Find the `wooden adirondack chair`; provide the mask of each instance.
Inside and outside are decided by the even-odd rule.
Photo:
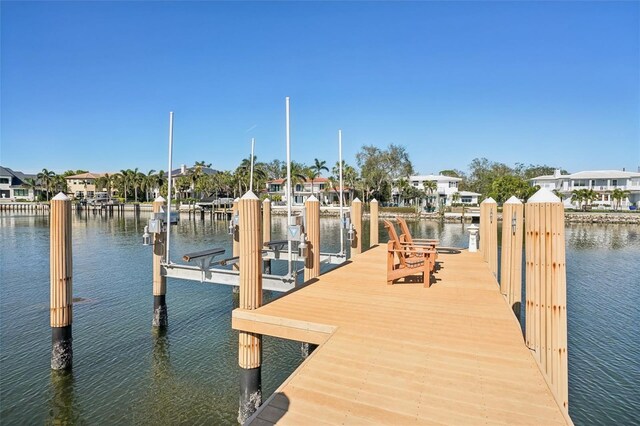
[[[396,216],[396,220],[401,230],[404,237],[405,242],[412,245],[421,246],[425,246],[430,247],[435,249],[438,244],[439,244],[439,240],[435,239],[413,239],[410,232],[407,224],[404,218]]]
[[[426,247],[418,247],[406,244],[401,242],[392,223],[384,219],[384,225],[388,232],[389,236],[387,259],[387,282],[389,285],[401,278],[406,278],[410,276],[420,275],[425,288],[430,286],[430,276],[435,264],[435,249]]]

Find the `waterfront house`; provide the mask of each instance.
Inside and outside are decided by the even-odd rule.
[[[191,180],[188,181],[184,178],[189,178],[196,172],[196,166],[188,167],[184,164],[178,169],[174,169],[171,174],[172,186],[175,196],[171,197],[176,199],[193,198],[200,198],[200,194],[196,194],[195,183]],[[214,175],[220,172],[219,171],[208,167],[200,167],[200,173],[207,175]],[[159,188],[154,188],[153,193],[155,194],[159,194]]]
[[[106,188],[96,188],[95,183],[96,179],[105,176],[105,173],[93,173],[89,172],[65,177],[67,184],[67,192],[72,199],[93,199],[96,192],[106,191]]]
[[[579,202],[571,201],[574,190],[586,189],[595,191],[596,199],[590,201],[594,208],[608,209],[614,208],[617,201],[612,198],[613,192],[617,189],[625,192],[626,196],[620,201],[619,208],[626,209],[640,207],[640,173],[614,170],[583,171],[566,175],[561,174],[560,170],[555,170],[554,175],[544,175],[530,179],[531,185],[551,190],[562,196],[566,207],[579,208]]]
[[[422,205],[449,206],[456,204],[471,206],[478,205],[480,194],[475,192],[459,190],[459,184],[462,180],[461,178],[442,175],[415,175],[408,178],[409,185],[419,190],[425,191],[428,198],[422,201]],[[397,187],[392,190],[395,203],[401,203],[400,196],[400,192]],[[427,181],[435,182],[435,189],[425,189]]]
[[[33,188],[29,188],[26,183],[27,178],[37,180],[37,175],[33,174],[26,174],[19,171],[15,171],[6,167],[0,166],[0,199],[3,200],[14,201],[19,200],[34,201],[41,190],[39,187]]]
[[[308,179],[302,182],[295,182],[292,189],[293,193],[292,203],[297,204],[301,204],[305,202],[307,198],[313,194],[324,205],[335,205],[339,204],[339,184],[333,183],[328,179],[323,177],[318,177],[312,180]],[[269,197],[274,201],[287,201],[286,186],[286,179],[281,179],[268,180],[265,187]],[[345,186],[343,189],[345,203],[349,203],[352,198],[352,190]]]

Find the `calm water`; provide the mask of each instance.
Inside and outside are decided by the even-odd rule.
[[[230,287],[169,279],[167,298],[170,326],[161,336],[152,330],[151,249],[140,244],[146,214],[109,217],[74,215],[74,296],[87,300],[74,305],[74,367],[72,373],[55,373],[50,371],[50,351],[48,259],[48,216],[4,213],[0,215],[0,373],[0,423],[5,424],[33,424],[69,422],[80,424],[235,424],[239,388],[237,377],[237,333],[230,328],[234,298]],[[567,251],[569,326],[570,412],[576,424],[634,424],[640,417],[640,346],[638,336],[640,285],[637,268],[640,263],[640,227],[628,225],[579,225],[567,227]],[[224,222],[187,221],[185,216],[172,235],[172,260],[184,253],[214,246],[231,247]],[[299,343],[264,337],[263,390],[266,398],[301,362]],[[463,225],[423,222],[411,224],[413,234],[441,239],[443,245],[465,246],[467,237]],[[322,251],[338,251],[337,220],[322,219]],[[283,220],[274,218],[274,238],[284,237]]]

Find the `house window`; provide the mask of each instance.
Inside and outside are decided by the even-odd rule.
[[[89,198],[93,198],[94,196],[94,191],[87,191],[87,197]]]
[[[613,179],[615,180],[612,180],[612,186],[616,187],[618,184],[617,182],[619,181],[617,179]]]
[[[319,187],[320,190],[324,190],[325,188],[325,184],[320,184]]]
[[[298,192],[302,191],[303,188],[302,185],[298,184],[296,184],[295,189],[295,191],[299,191]]]
[[[457,182],[453,181],[450,181],[449,184],[449,188],[457,188]]]
[[[14,189],[14,196],[28,196],[28,189]]]
[[[472,197],[468,196],[462,196],[461,199],[461,203],[463,203],[470,204],[472,201]]]
[[[272,184],[271,187],[271,192],[280,192],[281,190],[281,186],[278,184]]]
[[[8,184],[10,183],[10,179],[9,178],[1,177],[0,180],[0,184]]]

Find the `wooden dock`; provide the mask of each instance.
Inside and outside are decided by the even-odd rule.
[[[255,310],[233,310],[233,329],[317,344],[321,345],[276,391],[247,422],[254,425],[276,424],[571,424],[571,420],[558,405],[529,349],[525,345],[521,330],[494,277],[479,253],[439,254],[439,269],[434,275],[435,281],[430,288],[424,288],[422,283],[386,285],[386,246],[378,246],[353,258],[351,262],[290,293]]]

